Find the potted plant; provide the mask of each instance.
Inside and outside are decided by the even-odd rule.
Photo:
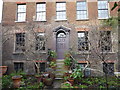
[[[51,78],[44,78],[43,81],[45,85],[50,86],[52,85],[53,81],[53,79]]]
[[[25,76],[27,74],[25,73],[20,70],[21,71],[19,71],[15,73],[13,73],[11,74],[13,82],[13,87],[15,88],[19,88],[21,83],[22,77],[23,76]]]
[[[70,57],[66,57],[64,60],[64,64],[66,69],[69,70],[72,60]]]
[[[14,76],[12,77],[13,83],[13,87],[15,88],[19,88],[20,86],[21,81],[22,77],[21,75],[16,75],[18,76]]]
[[[57,66],[55,62],[51,61],[53,62],[50,62],[50,67],[55,70],[56,66]]]
[[[79,82],[82,78],[84,76],[80,68],[78,68],[74,69],[74,70],[70,76],[71,77],[75,80],[78,85]]]
[[[49,53],[50,57],[50,61],[56,62],[56,59],[57,55],[55,51],[50,51]]]
[[[72,83],[66,82],[65,82],[61,84],[61,88],[75,88],[70,84]]]
[[[1,75],[5,74],[7,70],[7,66],[0,66],[0,75]]]

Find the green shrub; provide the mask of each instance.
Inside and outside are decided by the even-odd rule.
[[[66,66],[70,66],[72,61],[70,57],[66,57],[64,61],[64,63]]]

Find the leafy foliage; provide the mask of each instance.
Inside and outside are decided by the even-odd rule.
[[[56,58],[57,56],[56,52],[54,51],[50,51],[49,53],[50,57]]]
[[[66,57],[64,61],[64,63],[66,66],[70,66],[72,61],[73,60],[69,57]]]
[[[55,62],[50,62],[50,67],[56,67],[57,66]]]

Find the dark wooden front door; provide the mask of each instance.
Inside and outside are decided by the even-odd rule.
[[[67,52],[68,47],[68,43],[67,38],[65,33],[62,32],[58,34],[57,37],[57,44],[56,42],[57,46],[56,44],[57,48],[57,58],[59,59],[63,59],[64,57],[65,52]]]

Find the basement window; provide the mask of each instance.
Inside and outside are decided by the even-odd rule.
[[[84,71],[84,76],[87,77],[91,75],[90,69],[88,68],[87,67]],[[79,63],[80,68],[83,70],[87,64],[85,63]]]
[[[114,63],[103,63],[103,72],[109,75],[114,75]]]
[[[45,72],[46,64],[43,62],[40,63],[36,62],[37,66],[38,64],[39,70],[41,72]],[[35,64],[35,70],[37,74],[37,67]]]
[[[14,69],[16,72],[21,71],[25,70],[24,69],[24,63],[22,62],[14,62]]]

